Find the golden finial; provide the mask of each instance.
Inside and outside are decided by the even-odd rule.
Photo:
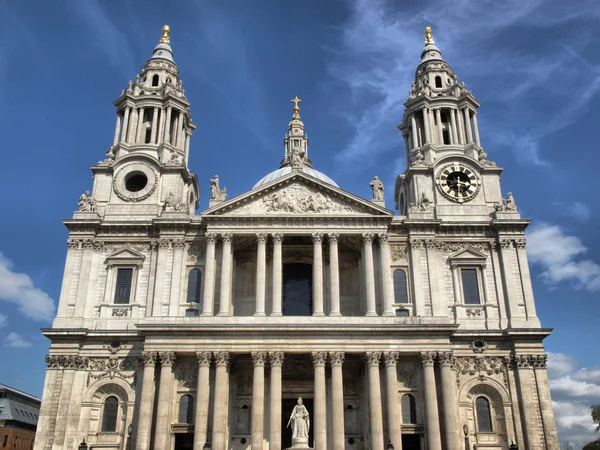
[[[425,37],[426,35],[425,41],[425,45],[432,45],[436,43],[432,37],[432,30],[429,26],[425,28]]]
[[[293,119],[294,118],[300,118],[299,113],[300,109],[298,105],[298,103],[302,102],[303,101],[296,96],[295,97],[295,98],[291,100],[289,100],[295,104],[295,105],[293,109],[294,113]]]
[[[170,28],[168,25],[164,25],[162,29],[162,37],[160,41],[160,43],[163,43],[170,44]]]

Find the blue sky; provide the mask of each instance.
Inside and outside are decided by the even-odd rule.
[[[60,220],[73,214],[80,194],[92,186],[90,166],[103,158],[113,140],[115,113],[112,103],[149,58],[165,23],[172,27],[171,40],[197,128],[192,138],[190,164],[201,183],[201,209],[207,208],[210,179],[216,172],[232,197],[250,189],[257,180],[277,167],[283,155],[283,139],[295,94],[304,100],[300,109],[310,140],[309,152],[315,167],[332,177],[342,188],[369,199],[368,183],[376,173],[385,184],[387,205],[392,209],[394,177],[404,170],[403,140],[397,129],[423,44],[423,27],[430,25],[444,57],[481,103],[479,118],[482,143],[490,158],[505,168],[502,180],[504,195],[511,190],[523,216],[533,220],[528,244],[538,311],[544,326],[555,328],[546,343],[550,356],[551,385],[562,439],[580,444],[594,435],[587,405],[600,402],[600,357],[595,336],[600,308],[600,240],[595,224],[600,212],[595,181],[600,160],[597,142],[599,125],[600,51],[594,38],[600,34],[600,9],[594,0],[571,2],[543,0],[367,1],[161,1],[35,0],[15,2],[0,0],[0,26],[3,36],[0,55],[0,127],[3,140],[1,190],[4,194],[0,224],[0,381],[40,396],[48,341],[38,331],[50,325],[62,279],[67,233]]]

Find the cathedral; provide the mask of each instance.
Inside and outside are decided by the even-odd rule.
[[[406,170],[396,178],[393,209],[386,208],[382,182],[376,177],[370,182],[373,198],[365,199],[344,190],[312,164],[298,97],[294,98],[281,161],[246,192],[229,199],[218,177],[200,183],[210,189],[209,209],[197,213],[201,185],[188,166],[190,140],[195,128],[170,41],[168,26],[142,70],[114,102],[117,114],[113,142],[104,159],[92,165],[93,189],[81,195],[76,213],[64,222],[70,234],[57,316],[51,328],[42,330],[50,344],[35,450],[103,449],[108,450],[281,450],[285,449],[352,450],[559,449],[542,340],[551,333],[537,318],[524,236],[529,220],[521,218],[513,194],[501,195],[501,170],[482,149],[477,118],[479,103],[446,62],[427,27],[420,62],[415,58],[416,70],[397,138],[406,155]]]

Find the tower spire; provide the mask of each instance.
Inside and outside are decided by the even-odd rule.
[[[300,119],[300,117],[299,113],[300,109],[298,105],[298,103],[302,102],[303,101],[296,96],[295,97],[295,98],[289,101],[292,102],[295,104],[295,105],[293,109],[294,113],[293,115],[293,119]]]
[[[160,41],[160,43],[170,44],[170,28],[168,25],[164,25],[162,29],[162,37]]]
[[[289,166],[296,168],[300,168],[306,165],[312,168],[312,164],[308,157],[308,139],[305,133],[304,126],[299,113],[301,108],[297,105],[303,101],[296,95],[290,102],[294,103],[293,112],[293,116],[288,126],[288,132],[284,139],[285,153],[284,158],[280,167]]]
[[[436,43],[435,42],[432,36],[432,31],[431,27],[427,26],[424,31],[425,35],[425,45],[433,45]]]

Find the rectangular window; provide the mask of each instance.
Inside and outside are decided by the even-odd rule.
[[[461,278],[462,282],[463,296],[464,304],[481,304],[480,295],[478,283],[478,278],[477,269],[461,269]]]
[[[117,271],[117,276],[115,293],[114,302],[116,304],[128,304],[130,301],[132,283],[133,275],[133,268],[119,268]]]

